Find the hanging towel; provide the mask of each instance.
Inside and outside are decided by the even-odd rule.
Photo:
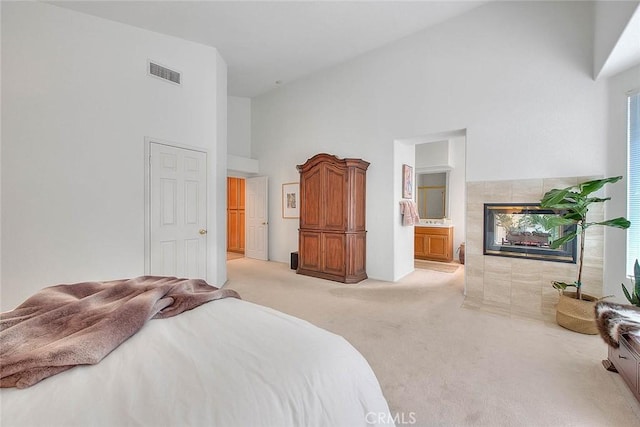
[[[400,212],[402,216],[402,223],[406,226],[418,224],[420,220],[416,203],[412,200],[400,200]]]

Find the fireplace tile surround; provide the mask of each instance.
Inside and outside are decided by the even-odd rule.
[[[467,210],[466,214],[465,269],[466,275],[464,307],[506,315],[548,321],[553,321],[558,297],[557,291],[551,287],[551,280],[574,282],[577,276],[577,265],[572,263],[560,263],[520,258],[497,257],[483,254],[484,218],[484,203],[537,203],[548,189],[562,188],[599,177],[570,177],[500,181],[467,182],[466,187]],[[603,265],[604,231],[602,227],[594,227],[589,230],[585,244],[583,275],[584,291],[595,296],[601,296],[603,285]],[[604,219],[603,204],[589,210],[589,221],[600,221]]]

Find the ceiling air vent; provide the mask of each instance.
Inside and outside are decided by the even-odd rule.
[[[181,73],[168,68],[153,62],[149,60],[148,65],[148,71],[149,75],[156,77],[175,84],[180,85],[181,83]]]

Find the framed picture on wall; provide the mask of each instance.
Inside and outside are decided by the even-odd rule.
[[[282,184],[282,217],[286,219],[287,218],[299,218],[299,182],[289,183]]]
[[[402,197],[406,199],[413,199],[413,167],[405,164],[403,164],[403,172],[402,170],[403,176],[402,182],[403,187],[402,192]]]

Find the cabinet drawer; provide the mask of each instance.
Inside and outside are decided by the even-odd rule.
[[[440,235],[449,235],[451,229],[446,227],[430,227],[416,226],[415,228],[415,232],[419,234]]]
[[[609,349],[609,359],[615,366],[620,374],[628,384],[631,390],[636,394],[638,393],[638,366],[639,362],[636,358],[633,351],[628,346],[627,342],[623,339],[621,339],[619,348],[616,349],[611,347]]]

